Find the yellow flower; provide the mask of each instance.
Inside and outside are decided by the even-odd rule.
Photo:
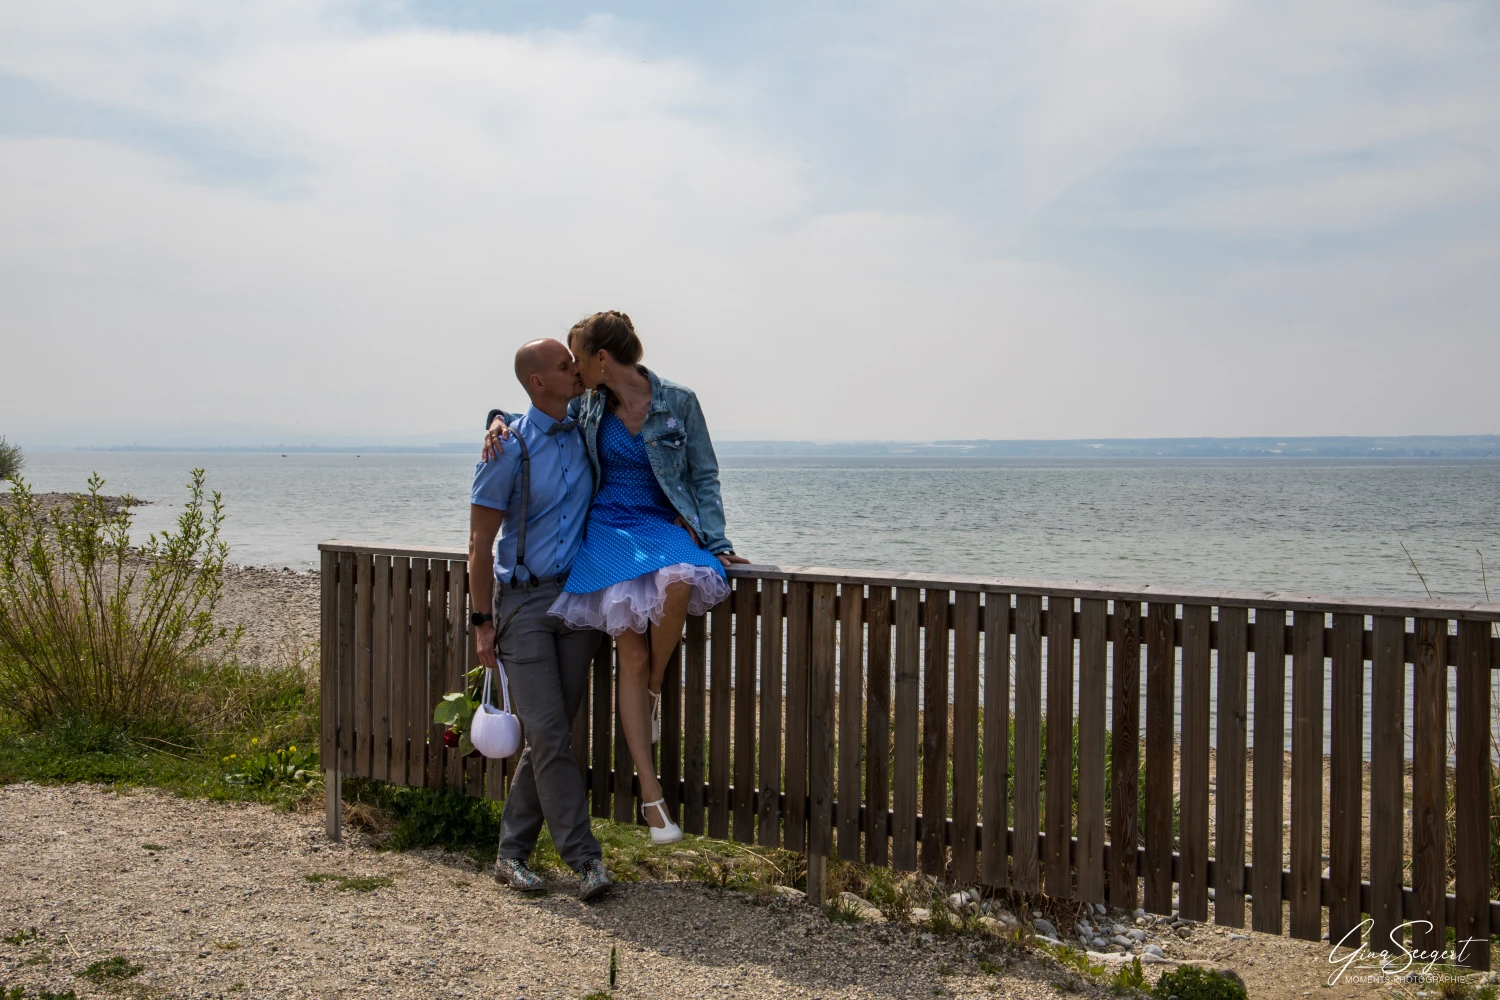
[[[289,747],[289,752],[291,752],[296,753],[297,749],[295,745]]]
[[[258,737],[252,737],[251,741],[252,745],[258,745],[259,742]]]

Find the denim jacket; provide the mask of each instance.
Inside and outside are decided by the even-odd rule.
[[[693,527],[702,546],[715,555],[734,551],[725,534],[725,521],[716,456],[696,395],[688,388],[663,379],[641,365],[652,387],[651,405],[640,432],[658,484],[684,521]],[[578,420],[585,439],[597,492],[600,482],[599,433],[607,408],[607,392],[591,390],[569,402],[567,417]]]

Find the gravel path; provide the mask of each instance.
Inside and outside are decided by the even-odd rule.
[[[91,786],[43,787],[25,784],[0,789],[0,923],[6,932],[36,926],[36,941],[0,944],[0,985],[105,995],[77,974],[93,962],[119,955],[144,969],[130,981],[149,995],[183,997],[477,997],[580,998],[607,985],[608,951],[619,948],[618,997],[870,998],[913,997],[1056,997],[1044,971],[1024,963],[999,976],[981,973],[966,938],[933,938],[907,928],[838,925],[802,904],[761,901],[684,882],[626,884],[596,906],[577,903],[567,882],[539,899],[526,900],[501,889],[457,855],[387,853],[324,841],[316,815],[279,813],[267,807],[188,801],[153,792],[117,793]],[[305,875],[388,877],[392,884],[372,891],[340,891],[334,881],[311,883]],[[1085,985],[1083,996],[1104,996],[1103,989]]]

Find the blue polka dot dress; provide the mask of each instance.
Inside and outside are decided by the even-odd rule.
[[[660,621],[667,585],[680,581],[690,584],[689,614],[702,614],[729,595],[729,584],[718,558],[696,545],[688,532],[674,523],[678,515],[656,480],[641,434],[632,435],[613,412],[606,413],[599,431],[601,482],[589,512],[583,544],[574,560],[565,588],[549,611],[573,627],[602,629],[615,636],[628,629],[639,632]]]

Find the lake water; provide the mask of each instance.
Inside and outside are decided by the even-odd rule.
[[[723,460],[722,477],[730,539],[755,562],[1054,579],[1389,596],[1422,596],[1422,586],[1401,548],[1404,541],[1438,597],[1483,599],[1479,551],[1500,566],[1500,462],[1477,460],[1098,460],[737,458]],[[168,526],[180,509],[190,468],[204,467],[210,487],[223,493],[228,513],[225,531],[236,563],[306,568],[317,564],[316,542],[332,537],[414,545],[462,546],[466,540],[468,491],[474,460],[461,455],[31,452],[24,473],[37,490],[82,490],[91,470],[102,474],[108,493],[128,492],[153,503],[134,512],[140,531]]]
[[[1484,599],[1479,552],[1500,566],[1500,462],[1481,460],[1164,459],[1156,460],[861,458],[736,458],[723,460],[722,478],[730,536],[742,554],[765,563],[1333,594],[1421,597],[1424,589],[1401,546],[1404,542],[1437,597]],[[169,526],[179,511],[191,467],[203,467],[228,507],[225,534],[237,563],[308,568],[317,564],[317,541],[333,537],[391,544],[462,546],[466,541],[468,489],[475,461],[460,455],[32,452],[24,473],[38,491],[79,491],[93,470],[105,477],[107,493],[131,493],[152,503],[134,511],[142,533]],[[1287,739],[1290,735],[1290,687],[1287,683]]]

